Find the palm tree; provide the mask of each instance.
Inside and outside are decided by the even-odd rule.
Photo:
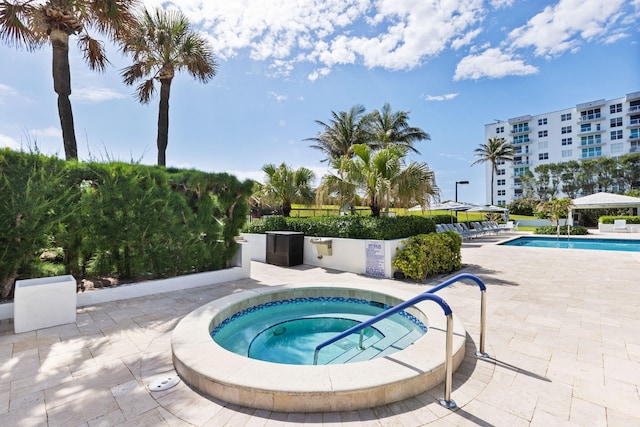
[[[573,205],[572,199],[566,198],[559,199],[554,196],[548,201],[544,201],[538,204],[537,209],[544,217],[556,223],[557,236],[560,236],[560,219],[564,217],[567,218],[570,211]],[[571,219],[567,219],[569,225]]]
[[[357,144],[363,144],[368,142],[370,138],[368,127],[370,116],[365,114],[365,107],[361,105],[355,105],[347,112],[342,111],[338,113],[332,111],[332,117],[331,121],[327,123],[318,120],[314,121],[321,126],[323,130],[319,133],[317,137],[307,138],[304,140],[316,142],[310,147],[320,150],[326,157],[321,161],[334,161],[344,156],[349,157],[353,156],[352,147]]]
[[[295,170],[283,163],[277,167],[273,164],[265,164],[262,169],[266,173],[263,189],[266,197],[275,200],[282,205],[283,216],[290,217],[291,205],[296,202],[305,203],[314,201],[314,193],[311,187],[311,182],[315,178],[315,174],[309,169],[302,167]]]
[[[512,145],[502,138],[493,137],[489,139],[487,143],[481,145],[475,149],[475,156],[479,159],[472,163],[471,166],[480,163],[490,162],[492,171],[491,178],[491,204],[494,205],[494,177],[498,170],[498,163],[502,161],[513,161],[514,150]]]
[[[88,28],[95,29],[114,40],[121,38],[126,32],[128,25],[133,19],[132,11],[138,0],[49,0],[43,3],[32,0],[1,0],[0,5],[0,39],[8,44],[32,50],[42,47],[48,40],[51,44],[53,57],[52,66],[54,89],[58,96],[58,108],[66,160],[77,158],[77,148],[71,104],[69,98],[71,91],[69,59],[69,36],[77,36],[79,47],[90,69],[103,72],[108,62],[103,42],[93,38],[87,31]]]
[[[181,12],[173,10],[167,11],[156,9],[153,15],[147,10],[138,18],[136,26],[125,39],[123,43],[123,51],[132,55],[134,64],[123,69],[122,74],[124,81],[128,86],[142,80],[136,91],[136,98],[142,103],[148,103],[155,93],[155,80],[160,81],[160,91],[157,138],[158,156],[158,165],[166,166],[166,150],[168,143],[169,113],[169,101],[171,84],[176,72],[184,70],[203,83],[207,82],[216,74],[217,64],[212,51],[205,39],[191,29],[189,21]]]
[[[346,159],[344,166],[346,181],[364,192],[370,208],[372,216],[379,216],[382,208],[388,208],[393,201],[399,206],[407,206],[411,203],[416,203],[424,204],[427,198],[439,194],[433,173],[425,163],[412,162],[407,166],[404,161],[408,153],[408,147],[400,145],[391,144],[385,148],[377,150],[366,144],[360,144],[353,146],[354,156],[350,159]],[[332,176],[325,176],[323,183],[327,181]]]
[[[420,153],[413,145],[414,141],[430,140],[430,135],[419,128],[409,126],[408,122],[409,118],[409,111],[401,111],[393,112],[389,103],[385,103],[381,111],[376,110],[372,113],[369,122],[372,139],[369,143],[376,148],[384,148],[391,144],[395,144],[404,146],[414,153]]]

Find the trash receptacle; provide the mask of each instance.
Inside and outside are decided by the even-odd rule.
[[[300,232],[278,231],[266,232],[266,263],[281,266],[293,266],[303,264],[304,233]]]

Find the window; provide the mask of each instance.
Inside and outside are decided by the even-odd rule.
[[[562,138],[562,144],[563,146],[568,145],[572,145],[572,138],[570,137],[568,138]]]
[[[504,133],[504,126],[500,126],[502,127],[497,127],[496,129],[496,133]]]
[[[519,168],[514,168],[514,176],[516,177],[522,175],[527,171],[530,169],[527,167],[521,167]]]
[[[497,204],[500,206],[502,206],[506,205],[506,200],[497,200]]]
[[[546,125],[547,125],[547,118],[542,118],[544,119],[538,119],[538,124],[539,126]]]
[[[516,144],[525,143],[529,142],[529,136],[527,135],[522,135],[514,137],[513,143]]]
[[[541,149],[547,149],[548,147],[548,141],[543,141],[538,143],[538,148]]]
[[[611,149],[611,154],[619,154],[623,153],[624,148],[623,143],[615,143],[610,145]]]
[[[615,118],[611,118],[610,121],[610,127],[620,127],[624,124],[623,123],[622,117],[619,117]]]
[[[503,165],[507,162],[506,161],[501,159],[502,160],[497,160],[496,163],[496,165]]]
[[[572,149],[568,149],[566,150],[562,150],[562,157],[564,158],[568,157],[572,157]]]
[[[500,186],[506,185],[506,180],[504,179],[498,179],[497,181],[497,185]]]
[[[582,124],[580,128],[580,132],[590,132],[591,130],[591,124]]]
[[[572,114],[571,113],[561,114],[561,121],[566,121],[571,120],[572,116]]]
[[[538,137],[547,137],[548,135],[548,131],[546,130],[542,130],[544,131],[539,131],[538,133]]]
[[[601,116],[601,112],[600,108],[594,108],[596,109],[591,109],[583,111],[581,111],[581,120],[590,120],[598,118],[602,117]]]
[[[504,175],[506,174],[506,170],[504,169],[498,169],[497,171],[497,175],[500,176],[500,175]]]
[[[570,126],[566,126],[561,128],[561,133],[564,134],[571,133],[572,131],[572,127]]]
[[[497,193],[498,196],[506,196],[506,190],[498,190]]]
[[[640,136],[640,129],[636,128],[637,129],[631,129],[630,134],[630,139],[638,139]]]
[[[512,126],[512,133],[516,133],[529,132],[529,130],[528,123],[520,123]]]
[[[549,156],[548,157],[548,153],[544,152],[546,153],[539,153],[539,160],[548,160]]]
[[[601,147],[588,147],[590,148],[585,148],[581,150],[581,157],[584,158],[588,158],[597,157],[601,156]]]
[[[640,152],[640,142],[636,141],[632,141],[630,145],[630,152]]]
[[[595,135],[590,135],[581,137],[581,144],[582,146],[589,145],[594,145],[601,144],[602,142],[600,133]]]
[[[610,113],[612,114],[622,112],[622,104],[620,103],[616,104],[614,104],[610,105]]]
[[[615,131],[611,131],[610,139],[612,140],[623,139],[623,131],[621,130],[617,130]]]

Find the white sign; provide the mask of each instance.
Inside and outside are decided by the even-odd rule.
[[[366,242],[366,269],[365,271],[366,275],[385,278],[385,262],[384,245],[383,241],[370,240]]]

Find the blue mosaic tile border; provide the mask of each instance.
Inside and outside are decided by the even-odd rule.
[[[259,304],[240,311],[222,321],[211,333],[212,338],[223,328],[230,323],[239,318],[246,315],[266,308],[291,304],[310,302],[340,302],[369,305],[375,305],[385,310],[393,307],[390,305],[368,300],[355,298],[333,297],[301,297],[297,298],[286,299]],[[403,310],[397,314],[407,319],[416,325],[419,329],[425,333],[427,332],[427,327],[419,319]]]

